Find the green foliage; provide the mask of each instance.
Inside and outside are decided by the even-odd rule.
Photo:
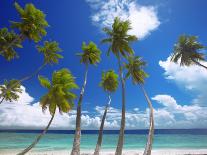
[[[144,72],[146,71],[143,70],[143,68],[146,64],[146,62],[145,62],[140,58],[142,57],[136,56],[132,56],[128,57],[128,62],[129,63],[125,64],[125,68],[127,69],[127,73],[125,78],[129,78],[131,75],[133,82],[133,83],[138,84],[143,84],[146,77],[148,77],[148,74]]]
[[[133,55],[133,50],[130,46],[130,42],[131,43],[137,40],[137,37],[133,35],[129,35],[128,33],[131,28],[131,25],[129,21],[128,20],[124,21],[122,21],[117,17],[116,17],[112,26],[112,29],[107,28],[107,27],[102,30],[107,34],[108,38],[102,40],[102,43],[109,43],[110,45],[108,50],[108,54],[107,54],[108,56],[111,50],[117,57],[119,54],[119,52],[122,56],[126,57],[129,55]]]
[[[12,28],[17,28],[23,36],[28,38],[29,39],[34,41],[35,42],[39,42],[42,38],[43,35],[44,37],[47,33],[45,29],[45,28],[49,26],[46,20],[45,19],[45,15],[41,10],[37,9],[34,5],[30,3],[25,5],[25,8],[23,8],[16,2],[14,3],[15,7],[21,18],[21,20],[20,22],[16,22],[12,21]]]
[[[102,78],[100,84],[100,86],[105,90],[103,91],[111,92],[115,92],[118,86],[118,75],[113,71],[115,70],[110,70],[106,72],[103,72],[102,74]]]
[[[205,47],[200,43],[198,41],[196,36],[181,35],[179,38],[178,42],[175,44],[173,53],[171,59],[171,61],[178,63],[180,60],[180,65],[182,66],[186,65],[187,66],[194,64],[194,61],[201,61],[205,60],[204,54],[203,53],[199,53],[199,51],[205,49]]]
[[[23,92],[22,91],[21,85],[18,80],[13,79],[9,81],[6,80],[4,81],[4,85],[0,85],[0,91],[2,95],[3,93],[2,98],[3,98],[7,101],[13,102],[11,101],[17,101],[19,97],[19,94]]]
[[[42,86],[48,89],[51,87],[50,81],[46,78],[42,76],[38,76],[39,81],[41,85]]]
[[[82,57],[81,58],[80,62],[86,64],[90,64],[95,65],[100,62],[101,58],[100,57],[101,52],[100,49],[99,50],[95,43],[91,41],[87,46],[85,42],[83,42],[82,47],[83,52],[81,53],[76,54]]]
[[[40,103],[42,107],[43,111],[45,111],[49,106],[49,110],[52,116],[52,113],[53,115],[57,106],[61,114],[63,112],[67,113],[70,109],[71,110],[74,104],[73,101],[76,97],[76,95],[72,92],[70,91],[73,89],[77,89],[78,87],[75,82],[75,79],[69,70],[65,69],[61,69],[61,70],[53,72],[52,78],[52,82],[42,76],[39,76],[39,78],[40,84],[48,89],[48,92],[40,99]]]
[[[44,44],[44,46],[37,46],[38,51],[44,55],[44,63],[48,64],[52,64],[56,63],[57,64],[60,58],[63,58],[63,56],[57,53],[63,51],[59,48],[59,44],[55,41],[49,42],[50,41],[45,41]]]
[[[7,28],[4,28],[0,29],[0,55],[1,55],[8,61],[9,61],[15,58],[18,58],[18,55],[14,48],[22,48],[21,41],[22,40],[18,38],[20,37],[13,31],[9,32]]]

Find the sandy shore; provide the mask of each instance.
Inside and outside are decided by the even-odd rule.
[[[152,155],[207,155],[207,149],[197,149],[199,150],[193,149],[161,149],[159,150],[154,150],[152,151]],[[65,150],[62,150],[58,151],[48,151],[42,152],[36,151],[32,151],[27,155],[67,155],[71,152],[66,150]],[[124,150],[123,153],[123,155],[141,155],[143,154],[143,150]],[[14,155],[18,153],[19,153],[19,151],[9,150],[0,150],[0,155]],[[104,155],[114,155],[114,150],[104,150],[99,154]],[[93,153],[93,151],[82,151],[81,155],[92,155]]]

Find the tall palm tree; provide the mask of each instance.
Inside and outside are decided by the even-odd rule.
[[[17,82],[13,82],[11,86],[10,84],[9,87],[5,90],[1,92],[0,97],[1,98],[11,89],[17,85],[19,85],[23,82],[32,78],[36,75],[48,64],[53,65],[51,64],[56,64],[58,63],[60,58],[64,58],[61,56],[63,55],[57,54],[62,51],[59,47],[59,44],[55,41],[50,41],[52,42],[46,41],[45,41],[43,46],[37,46],[37,50],[42,54],[44,55],[44,61],[42,65],[36,70],[31,74],[22,78],[23,79],[17,80],[15,81]]]
[[[101,79],[100,85],[104,90],[105,91],[109,94],[108,95],[109,100],[106,106],[105,107],[104,113],[102,118],[100,127],[99,132],[98,138],[95,150],[94,155],[99,155],[102,143],[103,131],[105,121],[107,113],[107,111],[110,105],[111,101],[111,93],[116,91],[116,90],[118,86],[118,75],[112,70],[110,70],[104,73],[103,71],[102,76],[102,81]]]
[[[1,45],[0,50],[0,55],[4,56],[7,60],[10,60],[18,56],[14,48],[19,47],[21,47],[21,42],[26,39],[33,40],[34,42],[38,42],[42,39],[43,35],[44,37],[47,33],[45,29],[45,28],[49,26],[46,20],[45,19],[45,14],[40,10],[35,7],[32,3],[28,4],[25,5],[25,8],[23,8],[16,2],[15,1],[14,5],[16,9],[20,16],[21,20],[20,22],[11,21],[12,26],[10,27],[18,29],[20,33],[18,35],[13,32],[4,33],[3,39],[3,41],[1,37],[0,41],[0,45],[4,44],[3,48]]]
[[[143,68],[146,64],[141,58],[137,56],[132,56],[134,57],[128,57],[128,62],[125,66],[127,70],[127,73],[125,79],[130,77],[131,75],[133,83],[136,84],[140,85],[141,88],[147,101],[150,111],[150,115],[149,119],[150,125],[149,129],[148,138],[145,148],[144,153],[143,155],[151,155],[152,145],[153,141],[154,129],[154,122],[153,111],[153,107],[151,102],[145,90],[143,85],[144,83],[145,78],[148,76],[143,69]]]
[[[183,66],[189,66],[194,64],[202,67],[206,69],[207,69],[207,67],[200,63],[200,61],[205,61],[205,56],[204,54],[199,52],[200,51],[206,48],[205,47],[205,46],[198,42],[198,37],[194,36],[185,35],[181,35],[179,38],[178,42],[175,44],[173,53],[171,59],[172,62],[178,63],[180,60],[180,65]]]
[[[10,86],[17,82],[17,80],[13,79],[9,81],[5,80],[4,83],[4,85],[0,85],[0,92],[6,92],[2,97],[0,101],[0,104],[5,100],[10,102],[15,101],[17,101],[19,98],[19,93],[22,93],[22,89],[20,84],[16,85],[11,89],[9,90],[11,91],[6,91]]]
[[[115,155],[121,155],[122,153],[124,139],[125,121],[125,82],[123,76],[123,68],[121,59],[122,57],[126,58],[129,55],[133,55],[133,50],[130,46],[130,42],[131,43],[137,40],[136,36],[132,35],[129,35],[128,33],[131,28],[130,23],[128,20],[124,21],[122,21],[118,18],[115,18],[112,27],[112,29],[106,28],[103,29],[103,30],[106,34],[109,37],[107,38],[102,40],[102,43],[108,43],[109,45],[108,54],[109,56],[110,50],[116,56],[118,60],[119,72],[120,81],[122,86],[122,113],[121,124],[118,142]]]
[[[95,43],[91,42],[90,42],[87,46],[85,42],[83,42],[82,47],[82,53],[78,53],[77,55],[81,57],[80,62],[86,66],[85,70],[84,81],[79,98],[77,106],[76,123],[76,129],[74,138],[73,147],[71,153],[71,155],[80,155],[80,147],[81,129],[81,110],[83,97],[87,81],[88,67],[90,65],[95,65],[100,62],[101,59],[100,58],[101,51],[98,48]]]
[[[42,106],[42,110],[45,111],[49,106],[49,111],[52,117],[51,118],[48,124],[41,134],[37,136],[33,143],[20,153],[17,154],[19,155],[23,155],[25,154],[33,148],[40,140],[45,133],[46,133],[50,126],[54,118],[56,110],[56,108],[58,108],[60,113],[68,113],[72,108],[74,104],[73,101],[76,97],[76,95],[70,90],[75,89],[79,88],[78,87],[75,82],[74,78],[70,71],[66,69],[61,69],[61,70],[54,72],[52,76],[52,80],[51,82],[46,78],[42,76],[39,76],[39,80],[41,85],[46,88],[48,89],[48,91],[40,100],[40,105]]]

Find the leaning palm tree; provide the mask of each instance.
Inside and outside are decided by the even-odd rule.
[[[46,133],[50,126],[54,118],[56,112],[56,108],[58,108],[60,113],[67,113],[72,109],[73,105],[73,101],[76,97],[76,95],[70,90],[74,89],[78,88],[78,87],[75,82],[74,78],[70,71],[66,69],[61,69],[61,70],[54,72],[52,76],[52,80],[51,82],[46,78],[42,76],[39,76],[39,80],[41,85],[46,88],[48,89],[48,91],[40,100],[40,105],[42,106],[42,110],[45,111],[49,106],[49,111],[52,117],[51,118],[48,124],[41,134],[37,136],[33,143],[20,153],[17,154],[19,155],[23,155],[25,154],[33,148],[40,140],[45,133]]]
[[[83,52],[82,53],[78,53],[78,57],[79,55],[81,57],[80,62],[84,64],[86,66],[85,70],[84,81],[79,98],[77,106],[76,123],[76,127],[74,139],[73,146],[71,153],[71,155],[80,155],[80,147],[81,129],[81,110],[83,97],[87,81],[88,67],[90,65],[95,65],[100,62],[100,56],[101,52],[98,48],[95,43],[91,42],[90,42],[87,46],[85,42],[83,42],[82,47]]]
[[[119,72],[120,82],[122,86],[122,113],[121,124],[118,142],[115,155],[121,155],[122,153],[123,146],[124,140],[125,120],[125,82],[123,76],[123,68],[121,59],[122,57],[126,58],[129,55],[133,55],[134,52],[130,46],[130,42],[131,43],[137,40],[136,36],[132,35],[129,35],[128,33],[131,28],[130,23],[128,20],[124,21],[122,21],[118,18],[115,18],[114,22],[112,26],[112,29],[106,28],[103,29],[103,31],[107,34],[108,38],[102,40],[102,43],[109,43],[108,56],[110,51],[115,55],[118,60]]]
[[[112,70],[108,70],[110,71],[104,72],[102,74],[102,79],[100,83],[100,85],[104,90],[105,91],[109,94],[108,95],[109,100],[106,106],[105,107],[104,113],[102,118],[100,127],[99,132],[98,138],[95,150],[94,155],[99,155],[102,143],[103,131],[105,121],[107,113],[107,111],[110,105],[111,101],[111,93],[116,91],[116,90],[118,86],[118,75]]]
[[[4,100],[7,101],[11,102],[13,101],[17,101],[19,98],[19,93],[22,93],[22,89],[20,84],[16,85],[14,86],[16,87],[14,87],[8,91],[6,91],[10,86],[17,82],[17,80],[13,79],[9,81],[6,80],[4,81],[4,85],[0,85],[0,92],[6,92],[2,97],[0,101],[0,105]]]
[[[137,84],[140,85],[141,88],[147,101],[150,111],[150,118],[149,120],[150,124],[148,138],[145,148],[144,153],[143,155],[151,155],[152,146],[154,131],[154,122],[153,111],[153,107],[151,102],[145,90],[143,85],[144,83],[144,79],[148,76],[143,69],[143,68],[146,64],[141,58],[137,56],[132,56],[134,57],[128,57],[128,62],[129,63],[125,64],[125,68],[127,69],[127,73],[125,79],[129,78],[131,75],[133,83],[137,85]]]
[[[13,82],[11,86],[10,84],[9,87],[5,90],[1,92],[0,97],[1,98],[11,89],[17,85],[21,84],[23,82],[28,80],[32,78],[40,72],[45,66],[49,64],[49,65],[56,64],[58,63],[60,58],[63,58],[63,56],[59,54],[58,53],[62,51],[59,47],[59,44],[55,41],[50,41],[52,42],[46,41],[45,41],[43,46],[37,46],[37,49],[40,53],[44,55],[44,60],[42,65],[36,70],[31,74],[22,78],[23,79],[17,80],[15,81],[17,82]]]
[[[37,9],[34,5],[30,3],[25,5],[25,8],[22,8],[16,1],[14,4],[16,9],[20,16],[21,20],[22,21],[17,22],[13,21],[11,22],[12,26],[11,27],[19,30],[19,34],[17,34],[13,32],[9,32],[5,33],[5,29],[3,29],[4,33],[3,35],[0,35],[2,37],[0,40],[0,55],[4,56],[7,60],[10,60],[18,56],[15,50],[16,47],[22,47],[21,44],[23,40],[27,39],[32,40],[35,42],[39,42],[47,33],[45,29],[49,26],[46,20],[45,19],[45,15],[41,10]]]
[[[59,46],[58,42],[54,41],[45,41],[43,46],[39,46],[38,44],[37,49],[39,52],[40,53],[44,55],[44,59],[42,65],[40,65],[40,67],[31,74],[25,77],[18,81],[20,81],[20,83],[21,83],[32,78],[40,72],[46,65],[51,65],[56,64],[60,61],[58,60],[64,57],[63,56],[59,54],[58,53],[62,51],[59,47]]]
[[[198,52],[204,49],[205,49],[205,45],[204,47],[201,43],[199,43],[196,36],[181,35],[179,38],[178,42],[175,44],[173,53],[171,57],[171,61],[178,63],[180,60],[180,65],[183,66],[189,66],[194,64],[202,67],[206,69],[207,69],[207,67],[200,63],[200,61],[205,61],[204,53]]]

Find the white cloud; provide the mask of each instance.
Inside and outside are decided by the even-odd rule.
[[[41,129],[45,127],[49,121],[51,117],[51,116],[47,110],[44,114],[39,104],[40,103],[31,104],[34,100],[34,98],[29,95],[26,91],[25,87],[22,86],[23,91],[18,102],[8,102],[4,101],[0,106],[0,128],[3,129]],[[76,112],[77,111],[73,110],[68,114],[63,113],[62,115],[57,111],[55,117],[51,125],[51,129],[74,129],[75,127]],[[100,119],[102,115],[103,109],[103,107],[96,107],[95,109],[96,115],[94,116],[90,116],[88,111],[82,111],[82,125],[83,129],[98,129],[100,125]],[[116,115],[120,115],[118,110],[110,107],[109,112],[110,110],[109,115],[111,115],[110,119],[106,118],[110,121],[106,121],[105,126],[106,128],[110,129],[114,127],[118,129],[119,128],[119,124],[117,120],[112,120],[112,117],[116,117]]]
[[[20,101],[13,103],[7,102],[3,102],[0,106],[0,129],[43,129],[47,124],[51,117],[51,116],[47,110],[44,114],[39,104],[40,103],[31,104],[34,99],[27,93],[25,88],[22,87],[24,91],[20,96]],[[154,113],[155,123],[156,128],[181,128],[202,127],[206,127],[207,121],[207,108],[202,108],[197,105],[188,106],[186,105],[182,106],[178,104],[174,98],[168,95],[158,95],[152,98],[155,101],[159,103],[163,106],[162,108],[154,109]],[[149,124],[149,109],[143,110],[145,111],[141,111],[136,107],[130,111],[126,111],[126,129],[139,129],[148,128]],[[99,129],[101,118],[103,114],[105,107],[96,106],[93,111],[82,111],[82,129]],[[51,125],[51,129],[75,129],[76,110],[72,110],[69,114],[59,114],[58,109],[54,120]],[[110,107],[107,114],[105,125],[105,129],[119,129],[120,125],[121,115],[121,110],[116,108]]]
[[[170,121],[161,120],[165,123],[169,123],[168,126],[168,127],[175,128],[198,128],[207,127],[205,124],[204,126],[204,122],[207,122],[207,107],[201,107],[198,105],[183,105],[183,106],[177,103],[177,102],[172,96],[164,94],[160,94],[162,95],[157,95],[152,98],[152,100],[154,100],[163,106],[165,106],[163,108],[156,110],[155,111],[155,117],[157,112],[158,113],[162,115],[164,114],[166,116],[172,120]],[[158,123],[160,122],[155,122]]]
[[[136,3],[136,0],[87,0],[85,1],[89,4],[92,9],[92,14],[91,19],[93,23],[101,28],[111,26],[115,17],[119,17],[124,20],[129,19],[132,25],[132,29],[129,33],[136,35],[140,40],[148,35],[154,30],[158,28],[160,24],[155,7],[151,6],[142,6]]]
[[[168,57],[166,61],[159,61],[159,65],[165,70],[164,75],[166,79],[173,81],[180,87],[182,87],[191,92],[196,94],[197,95],[195,99],[193,101],[194,104],[206,105],[207,103],[207,85],[205,85],[207,82],[207,70],[199,66],[195,65],[189,66],[190,67],[180,66],[180,65],[170,61],[170,57]],[[203,62],[204,65],[207,65],[207,62]]]

